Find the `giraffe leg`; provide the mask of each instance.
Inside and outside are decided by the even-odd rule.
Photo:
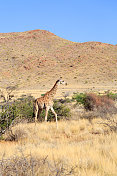
[[[36,122],[37,122],[38,110],[38,105],[35,104],[34,109],[35,121]]]
[[[41,121],[42,121],[42,117],[41,119],[40,115],[42,111],[42,109],[39,109],[38,112],[38,120]]]
[[[53,108],[52,106],[51,109],[51,110],[53,114],[54,114],[56,119],[56,124],[58,130],[58,126],[57,115],[54,109]]]
[[[47,122],[47,118],[49,109],[49,107],[46,107],[45,118],[45,122]]]

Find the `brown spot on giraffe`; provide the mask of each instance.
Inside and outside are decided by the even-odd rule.
[[[49,109],[51,109],[51,110],[55,116],[56,120],[56,125],[57,123],[57,115],[53,108],[53,104],[54,104],[53,100],[59,85],[62,84],[67,84],[62,80],[60,79],[56,81],[56,82],[50,91],[46,92],[44,96],[36,99],[34,103],[34,108],[35,122],[37,122],[37,118],[40,118],[40,115],[43,109],[45,109],[46,113],[45,114],[45,121],[47,121],[47,118]]]

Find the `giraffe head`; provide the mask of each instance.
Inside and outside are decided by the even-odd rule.
[[[63,80],[61,78],[55,82],[59,85],[62,84],[63,85],[67,85],[67,83]]]

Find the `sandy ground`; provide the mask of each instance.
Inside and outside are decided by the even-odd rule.
[[[75,85],[76,86],[72,85],[67,86],[63,87],[64,86],[59,87],[55,96],[55,98],[59,99],[60,98],[65,97],[63,96],[70,97],[74,94],[73,93],[77,92],[81,93],[88,92],[95,92],[95,93],[97,92],[101,94],[103,94],[108,91],[110,91],[116,93],[117,93],[117,86],[85,86],[79,85],[81,86]],[[16,98],[20,97],[22,95],[30,95],[35,97],[36,98],[41,96],[41,94],[43,94],[50,90],[53,87],[46,87],[48,88],[34,89],[20,89],[13,92],[13,93],[15,97]]]
[[[56,95],[55,94],[55,99],[59,99],[65,97],[71,98],[73,95],[73,93],[87,93],[91,92],[103,94],[109,91],[115,93],[117,93],[117,86],[113,85],[109,85],[109,84],[105,86],[101,85],[83,85],[79,84],[81,85],[76,84],[78,85],[72,84],[68,84],[67,86],[63,85],[60,85],[58,88]],[[19,98],[23,95],[28,96],[34,96],[32,97],[36,98],[40,97],[43,93],[44,94],[48,91],[53,87],[53,85],[49,85],[49,84],[44,87],[30,87],[26,88],[28,87],[22,87],[21,89],[21,87],[13,91],[10,95],[11,95],[15,96],[11,99],[13,100]],[[4,93],[4,97],[7,97],[8,93],[7,92],[5,89],[2,89]],[[4,101],[3,100],[3,98],[0,98],[0,102]]]

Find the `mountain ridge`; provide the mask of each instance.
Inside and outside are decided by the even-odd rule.
[[[48,86],[52,85],[58,78],[62,76],[70,85],[90,85],[99,86],[103,85],[108,86],[110,85],[117,86],[117,46],[115,45],[93,41],[89,42],[78,43],[63,39],[48,31],[38,29],[34,30],[22,32],[0,33],[0,67],[1,71],[0,76],[0,81],[1,87],[5,87],[11,85],[19,85],[19,87],[31,87],[29,88]]]

